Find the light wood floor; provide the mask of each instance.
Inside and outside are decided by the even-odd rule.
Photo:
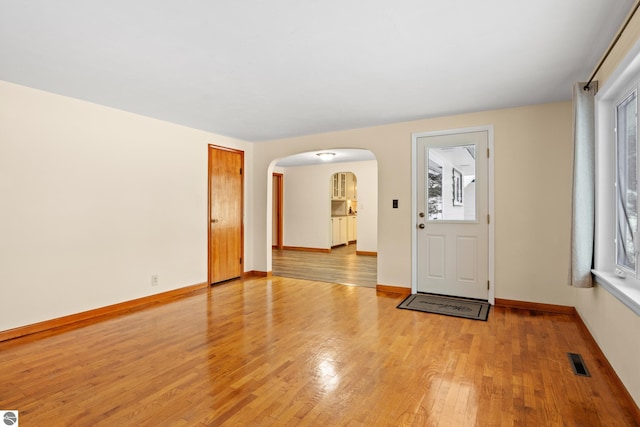
[[[634,426],[640,423],[612,381],[606,377],[572,316],[493,307],[487,322],[395,309],[402,297],[377,292],[369,288],[273,277],[229,282],[165,304],[57,331],[32,335],[0,343],[0,409],[18,409],[22,426],[194,426],[198,425],[269,426]],[[574,376],[566,352],[581,353],[592,377]]]
[[[375,287],[377,283],[377,256],[356,255],[356,244],[334,247],[330,253],[314,252],[294,250],[280,250],[274,249],[272,253],[272,268],[273,274],[278,276],[344,284],[349,284],[370,287]]]

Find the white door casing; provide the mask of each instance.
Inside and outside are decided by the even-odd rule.
[[[414,134],[412,140],[413,169],[412,224],[412,293],[423,292],[466,297],[494,301],[493,276],[493,223],[489,220],[493,215],[493,164],[491,155],[493,142],[492,127],[483,127]]]

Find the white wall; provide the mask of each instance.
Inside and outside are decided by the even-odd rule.
[[[611,294],[604,288],[596,284],[592,289],[574,289],[574,304],[578,313],[583,320],[595,340],[635,401],[640,407],[640,342],[638,338],[640,329],[640,317]],[[640,15],[636,14],[617,43],[596,77],[600,88],[604,89],[600,95],[606,92],[606,86],[618,82],[615,78],[609,83],[610,78],[620,72],[622,63],[628,64],[628,60],[635,56],[632,51],[640,51]],[[602,222],[601,216],[612,206],[611,190],[604,183],[600,186],[598,198],[602,203],[596,213]],[[608,159],[604,158],[608,150],[598,149],[596,153],[598,162],[609,161],[613,162],[613,157]],[[597,266],[608,257],[601,253],[596,255]],[[597,138],[601,138],[611,134],[601,128]],[[613,265],[613,255],[609,253],[610,260],[603,265]],[[630,52],[632,56],[625,58]],[[602,239],[602,229],[599,235]],[[610,124],[609,129],[614,127]]]
[[[253,162],[251,144],[5,82],[0,82],[0,192],[2,207],[0,211],[0,299],[4,302],[0,317],[0,330],[5,330],[207,281],[207,144],[215,144],[244,150],[247,166]],[[252,217],[246,217],[245,224],[246,269],[252,269]],[[253,188],[246,188],[245,210],[252,212]],[[151,287],[151,274],[159,274],[159,286]],[[253,181],[249,166],[245,180]]]
[[[0,178],[4,205],[12,208],[2,210],[0,273],[2,296],[17,303],[13,307],[33,306],[34,310],[9,309],[0,328],[5,329],[206,281],[206,203],[207,143],[211,143],[245,150],[246,171],[245,270],[270,271],[271,211],[267,211],[267,197],[271,197],[270,168],[277,159],[301,152],[335,148],[360,148],[372,150],[378,161],[377,243],[379,284],[407,287],[411,286],[411,133],[493,124],[495,133],[496,217],[496,298],[573,305],[572,292],[565,286],[568,264],[571,103],[557,103],[410,122],[254,144],[247,143],[7,83],[1,83]],[[150,274],[160,275],[160,287],[150,288]],[[363,199],[358,207],[362,214],[373,207]],[[391,199],[399,199],[399,209],[392,209]]]
[[[377,197],[378,193],[377,166],[377,161],[331,163],[319,165],[284,168],[284,246],[327,249],[331,247],[330,223],[331,213],[330,188],[332,175],[337,172],[354,172],[358,183],[357,201],[358,213],[357,218],[358,224],[357,251],[375,252],[377,248]]]
[[[570,101],[431,119],[279,140],[256,144],[254,150],[255,220],[255,269],[263,271],[271,270],[270,246],[266,228],[265,211],[270,194],[265,179],[274,160],[301,152],[340,148],[361,148],[373,151],[378,163],[378,284],[410,288],[411,284],[411,164],[411,133],[494,125],[495,162],[496,298],[565,305],[573,305],[572,289],[567,286],[569,259],[569,228],[571,177],[571,133],[572,113]],[[399,199],[399,208],[392,209],[392,199]]]
[[[575,305],[576,309],[601,349],[633,398],[640,407],[640,342],[638,336],[640,329],[640,317],[624,305],[603,288],[599,286],[586,289],[575,289]]]
[[[0,331],[206,281],[207,227],[207,143],[245,150],[245,270],[271,271],[271,211],[266,210],[271,194],[271,172],[276,159],[300,152],[336,148],[362,148],[371,150],[378,160],[377,246],[379,283],[410,288],[411,254],[411,133],[493,124],[495,134],[496,298],[575,306],[616,371],[635,398],[640,402],[640,372],[637,367],[638,344],[636,337],[640,318],[601,288],[572,290],[568,285],[571,140],[571,104],[566,102],[452,116],[268,142],[255,145],[104,107],[0,81],[0,299],[4,302],[0,319]],[[159,274],[159,287],[150,287],[150,274]],[[399,209],[391,209],[391,199],[399,199]]]

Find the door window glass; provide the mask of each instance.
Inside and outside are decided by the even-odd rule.
[[[428,166],[427,183],[425,187],[427,191],[427,219],[431,221],[476,221],[476,193],[475,189],[476,167],[476,145],[467,145],[427,148],[426,159]]]

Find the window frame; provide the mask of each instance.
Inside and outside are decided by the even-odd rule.
[[[595,224],[594,247],[594,264],[592,272],[598,285],[613,295],[636,314],[640,316],[640,279],[636,274],[628,272],[618,267],[616,261],[616,222],[617,208],[615,159],[617,142],[615,138],[616,116],[615,111],[618,104],[635,89],[640,93],[640,41],[632,47],[627,55],[610,75],[595,97],[595,127],[596,135],[595,158]],[[636,264],[636,270],[640,270],[640,265]]]

